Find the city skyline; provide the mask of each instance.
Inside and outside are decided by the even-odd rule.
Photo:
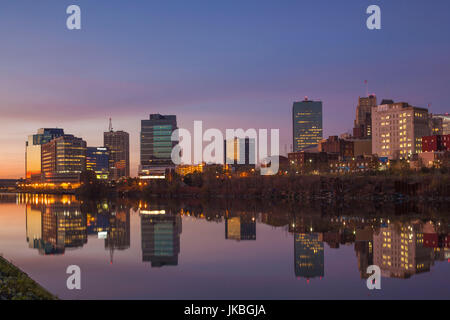
[[[24,176],[24,138],[37,128],[64,128],[66,132],[84,138],[90,146],[102,146],[102,132],[107,130],[109,117],[113,118],[115,129],[130,132],[131,174],[136,175],[139,162],[139,121],[153,113],[178,114],[180,128],[191,128],[194,120],[202,120],[206,126],[222,129],[229,127],[280,128],[280,150],[283,155],[291,145],[292,129],[289,121],[292,102],[301,100],[305,96],[323,102],[324,137],[352,131],[358,97],[365,97],[364,79],[369,81],[369,93],[376,93],[379,100],[405,101],[415,106],[426,107],[431,104],[431,113],[444,113],[448,111],[446,92],[449,79],[450,44],[440,41],[450,29],[450,23],[445,14],[450,7],[448,1],[436,1],[432,7],[421,1],[378,2],[383,9],[383,29],[376,33],[366,29],[364,11],[370,1],[349,1],[344,3],[312,4],[258,2],[256,11],[253,3],[241,4],[238,11],[233,4],[194,4],[188,7],[181,4],[141,4],[113,2],[106,14],[102,5],[87,1],[78,1],[86,18],[79,33],[68,33],[64,24],[66,2],[58,5],[31,3],[25,12],[18,4],[6,4],[0,15],[0,33],[5,43],[0,76],[1,143],[5,151],[0,154],[0,178],[18,178]],[[134,15],[136,20],[119,19],[123,13]],[[41,26],[30,29],[30,23]],[[426,20],[420,18],[426,16],[434,17]],[[205,9],[210,16],[205,18]]]

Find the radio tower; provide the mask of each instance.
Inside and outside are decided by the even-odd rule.
[[[109,132],[113,132],[112,121],[111,117],[110,119],[109,117]]]
[[[364,80],[364,83],[366,87],[366,97],[369,97],[368,88],[368,80]]]

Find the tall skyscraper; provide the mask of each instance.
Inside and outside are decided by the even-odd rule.
[[[109,176],[109,152],[108,148],[102,147],[87,147],[86,162],[86,169],[94,171],[98,180],[107,180]]]
[[[322,101],[312,101],[307,99],[301,102],[294,102],[293,107],[293,151],[296,152],[300,151],[304,148],[319,144],[323,137],[323,128]]]
[[[371,124],[372,107],[375,107],[377,104],[377,99],[375,95],[371,95],[368,97],[360,97],[358,103],[356,111],[356,116],[354,124],[353,134],[354,138],[360,139],[364,139],[371,138],[372,135]]]
[[[408,158],[413,154],[422,153],[422,137],[430,135],[429,116],[427,109],[410,106],[408,103],[401,102],[399,103],[393,103],[383,104],[372,108],[372,152],[380,157],[387,157],[390,159],[404,159]]]
[[[118,180],[121,178],[130,176],[130,163],[129,140],[129,133],[122,131],[114,131],[111,124],[108,132],[104,132],[104,147],[108,148],[109,152],[109,178],[112,180]]]
[[[139,175],[142,178],[165,178],[166,169],[174,169],[175,166],[171,158],[172,149],[176,144],[178,142],[172,142],[171,139],[172,134],[177,128],[177,121],[175,115],[168,115],[152,114],[148,120],[142,120],[141,123],[140,150],[140,162]]]
[[[43,181],[47,183],[61,184],[62,183],[76,183],[80,182],[80,175],[86,168],[86,143],[83,139],[75,137],[72,135],[64,135],[50,141],[42,146],[42,152],[41,156],[42,160],[42,171]]]
[[[37,131],[37,134],[31,135],[28,137],[28,141],[26,142],[25,169],[26,173],[25,174],[27,180],[39,182],[41,179],[42,168],[41,165],[41,153],[42,145],[48,143],[53,139],[64,135],[64,130],[56,128],[42,128]]]

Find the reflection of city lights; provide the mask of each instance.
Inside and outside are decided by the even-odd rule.
[[[166,211],[164,210],[140,210],[140,213],[144,215],[159,215],[166,214]]]

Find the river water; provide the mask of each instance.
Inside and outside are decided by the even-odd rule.
[[[450,248],[448,205],[433,208],[411,204],[299,204],[223,201],[204,202],[196,201],[109,201],[93,202],[79,201],[71,196],[1,194],[0,199],[0,254],[22,269],[49,291],[63,299],[422,299],[450,299]],[[381,268],[381,290],[367,290],[367,268],[372,264]],[[73,265],[79,266],[81,271],[81,290],[69,290],[67,286],[67,268]]]

